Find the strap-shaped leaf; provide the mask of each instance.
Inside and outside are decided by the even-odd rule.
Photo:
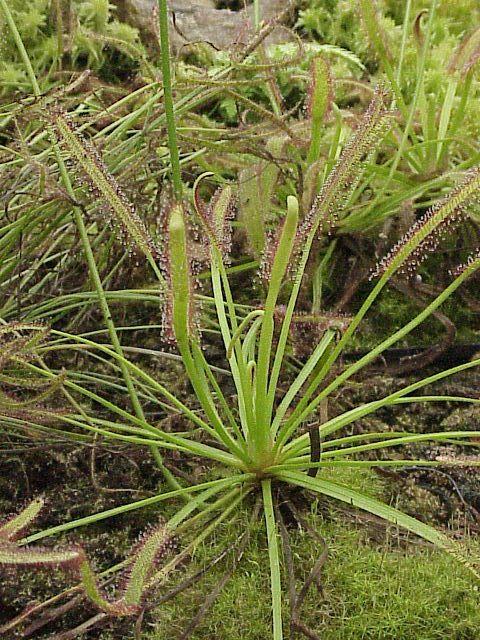
[[[480,574],[477,568],[462,546],[434,528],[398,510],[348,487],[323,479],[310,477],[303,473],[292,471],[282,471],[278,473],[278,477],[287,482],[304,488],[311,491],[331,497],[361,509],[407,530],[452,554],[458,560],[470,569],[476,577],[480,578]]]
[[[425,259],[428,254],[436,249],[441,239],[451,234],[453,228],[463,220],[467,212],[467,206],[477,199],[480,188],[480,167],[476,166],[467,173],[463,181],[437,202],[420,218],[412,226],[405,235],[380,262],[373,276],[384,274],[392,275],[399,270],[409,276],[413,275],[414,271]]]
[[[140,541],[132,550],[133,561],[128,573],[128,575],[122,595],[122,599],[127,606],[131,605],[136,606],[140,605],[142,599],[145,594],[146,584],[157,564],[174,545],[173,537],[165,525],[161,523],[143,535]]]
[[[27,566],[41,568],[57,567],[64,569],[74,567],[78,567],[84,555],[80,549],[75,548],[60,550],[52,550],[48,548],[36,547],[38,548],[21,547],[14,545],[7,545],[0,547],[0,565],[14,567]]]
[[[99,153],[90,141],[80,134],[67,113],[57,108],[49,111],[53,131],[59,140],[86,177],[91,191],[96,196],[103,199],[113,220],[123,228],[133,245],[139,249],[148,257],[156,258],[160,256],[160,251],[150,234],[146,226],[116,180],[106,167]]]

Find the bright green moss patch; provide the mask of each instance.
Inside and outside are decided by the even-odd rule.
[[[321,589],[312,586],[302,607],[300,619],[323,640],[438,640],[446,638],[454,640],[475,640],[480,626],[480,610],[478,606],[478,585],[468,571],[446,554],[434,551],[416,539],[399,538],[395,527],[387,529],[376,521],[366,519],[359,512],[336,510],[334,505],[317,502],[312,505],[312,514],[301,514],[327,542],[329,555],[321,574]],[[268,578],[269,572],[265,536],[261,526],[256,526],[242,561],[203,621],[190,636],[192,640],[230,640],[234,639],[253,640],[271,637],[271,604]],[[232,563],[231,555],[213,569],[192,588],[169,603],[154,610],[150,620],[150,632],[144,637],[153,640],[179,636]],[[297,593],[322,550],[321,543],[305,530],[291,526],[289,532],[295,568]],[[221,528],[212,544],[199,549],[193,565],[187,567],[188,573],[194,573],[222,550],[233,546],[248,520],[247,512],[238,515],[237,523]],[[383,483],[376,474],[366,472],[326,473],[330,479],[342,480],[367,493],[381,497]],[[288,589],[285,563],[283,565],[284,594]],[[288,601],[285,594],[286,630],[289,622]]]
[[[56,74],[63,70],[89,69],[100,74],[110,82],[127,77],[136,71],[144,54],[137,30],[116,20],[116,6],[106,0],[27,0],[9,0],[9,6],[31,60],[35,72],[42,86],[49,89],[56,81]],[[19,91],[29,93],[32,89],[16,46],[3,14],[0,10],[0,98]],[[58,36],[59,29],[63,32],[63,38]]]
[[[398,549],[394,540],[384,546],[372,545],[359,530],[339,516],[334,522],[321,522],[320,530],[329,544],[329,556],[322,575],[323,594],[313,586],[302,610],[301,619],[325,640],[355,640],[362,638],[377,640],[433,640],[447,638],[454,640],[474,640],[480,625],[480,611],[478,607],[478,586],[466,571],[447,555],[412,544],[406,549]],[[268,563],[262,533],[253,539],[240,567],[221,593],[209,615],[192,636],[196,640],[211,638],[226,640],[237,638],[252,640],[268,637],[271,632]],[[151,640],[177,636],[219,580],[222,573],[218,569],[195,588],[166,607],[157,608],[154,615],[154,629],[147,637]],[[319,545],[304,532],[291,532],[293,552],[298,572],[300,567],[306,574],[320,553]],[[298,579],[297,590],[302,586]]]

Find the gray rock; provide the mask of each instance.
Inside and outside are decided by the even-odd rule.
[[[178,53],[186,44],[196,42],[207,42],[219,49],[226,49],[236,44],[243,44],[249,41],[253,32],[253,7],[249,6],[246,11],[233,11],[226,9],[216,9],[214,0],[170,0],[169,7],[171,14],[175,16],[175,26],[171,20],[171,43],[173,52]],[[153,11],[157,4],[157,0],[113,0],[118,9],[117,14],[120,19],[139,29],[145,42],[150,46],[158,48],[153,15]],[[285,0],[261,0],[262,20],[269,20],[277,16],[280,11],[285,7]],[[274,37],[275,41],[284,41],[289,39],[283,30],[278,29]]]

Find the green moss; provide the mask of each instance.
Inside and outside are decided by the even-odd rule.
[[[328,543],[329,556],[322,571],[322,590],[312,586],[302,609],[300,619],[325,640],[356,640],[363,638],[374,640],[434,640],[444,638],[455,640],[475,640],[480,623],[480,611],[478,607],[478,586],[467,571],[446,554],[398,538],[395,528],[386,529],[378,523],[363,519],[357,526],[355,513],[346,512],[322,501],[314,503],[307,519]],[[234,638],[257,640],[271,636],[271,619],[268,556],[262,523],[258,523],[253,532],[249,546],[241,563],[202,622],[191,636],[191,640],[230,640]],[[195,614],[231,563],[231,558],[218,565],[193,587],[170,603],[154,610],[150,624],[146,625],[144,639],[157,640],[167,637],[177,637]],[[290,539],[295,566],[297,592],[322,550],[322,545],[304,529],[291,528]],[[241,512],[234,524],[223,526],[211,543],[198,550],[194,563],[186,569],[190,572],[197,570],[222,549],[231,547],[248,521],[248,512]],[[374,496],[383,493],[383,484],[373,472],[325,472]]]
[[[360,638],[403,640],[433,640],[437,638],[475,639],[480,622],[480,613],[478,607],[478,592],[473,580],[446,555],[429,551],[404,552],[391,549],[383,553],[359,542],[356,532],[346,531],[341,536],[337,530],[329,566],[325,572],[325,590],[329,597],[328,610],[323,614],[324,640],[352,640]]]
[[[106,0],[72,0],[68,2],[57,2],[63,12],[60,20],[56,12],[57,3],[46,0],[9,0],[9,6],[36,73],[44,90],[50,88],[52,81],[52,71],[70,67],[74,69],[87,67],[94,72],[100,72],[106,68],[110,81],[118,78],[119,54],[121,54],[120,65],[123,71],[122,78],[136,70],[138,59],[143,53],[137,30],[115,19],[115,7]],[[18,52],[2,12],[0,12],[0,96],[8,95],[14,91],[33,92],[29,80],[25,72]],[[62,29],[63,45],[55,30],[59,25]]]

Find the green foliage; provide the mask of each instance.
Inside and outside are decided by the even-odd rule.
[[[418,80],[418,70],[419,52],[423,42],[426,18],[421,12],[426,8],[421,2],[411,2],[408,22],[404,24],[406,7],[405,3],[371,0],[352,2],[333,0],[329,3],[309,3],[309,7],[300,12],[298,26],[321,42],[336,44],[357,55],[370,71],[386,71],[385,61],[398,61],[399,68],[396,75],[405,103],[409,102],[415,93]],[[455,3],[454,11],[449,0],[439,0],[430,12],[434,14],[430,34],[431,42],[422,79],[424,95],[439,108],[448,93],[449,77],[445,67],[452,58],[452,53],[458,48],[460,40],[465,40],[480,17],[478,6],[468,0],[462,3]],[[467,112],[463,125],[470,135],[478,135],[478,124]],[[458,87],[454,106],[461,109],[461,87]],[[470,105],[479,102],[478,87],[474,87]],[[446,134],[443,130],[437,137],[441,138]],[[401,42],[406,35],[405,46]],[[421,109],[425,111],[427,106],[422,105]],[[359,29],[359,18],[363,27]],[[393,77],[387,73],[391,82]]]
[[[346,0],[312,0],[299,13],[299,26],[320,41],[340,46],[355,53],[365,62],[372,63],[372,53],[358,27],[359,12],[362,2],[350,2]],[[458,42],[458,38],[469,32],[476,23],[479,13],[478,6],[470,0],[461,0],[453,5],[447,0],[438,0],[434,25],[433,42],[438,47],[442,41],[446,50],[448,50],[446,42]],[[374,8],[381,36],[388,39],[390,45],[396,46],[400,45],[401,31],[405,15],[406,3],[399,3],[394,0],[369,0],[365,5]],[[410,15],[412,22],[420,12],[428,8],[422,0],[412,0]],[[431,64],[439,68],[442,62],[437,55],[432,55]]]
[[[58,0],[30,0],[26,2],[19,0],[10,0],[9,5],[34,69],[46,91],[54,82],[53,73],[69,66],[80,68],[88,68],[95,72],[100,72],[105,67],[115,68],[112,64],[115,55],[120,52],[124,57],[124,69],[133,73],[144,54],[137,30],[116,20],[114,16],[115,7],[106,0],[72,0],[65,2]],[[25,93],[31,92],[33,88],[27,76],[14,41],[2,13],[0,19],[0,49],[1,55],[0,78],[1,95],[6,96],[19,90]],[[57,33],[60,26],[62,34]]]
[[[300,11],[298,26],[304,29],[310,34],[318,38],[320,42],[336,45],[352,52],[372,68],[375,66],[375,57],[368,43],[358,28],[358,3],[341,0],[331,0],[325,2],[313,0],[306,9]],[[393,21],[385,17],[380,17],[382,33],[392,34],[394,25]]]
[[[478,358],[331,415],[327,406],[351,379],[429,319],[480,267],[480,252],[473,253],[421,311],[351,365],[340,361],[367,313],[394,277],[410,281],[416,267],[466,215],[480,192],[478,158],[447,138],[460,130],[473,81],[476,39],[457,51],[453,79],[446,76],[430,96],[428,80],[430,43],[436,43],[435,1],[424,27],[419,17],[413,39],[409,40],[410,17],[396,27],[373,0],[357,2],[364,32],[347,25],[359,22],[349,3],[330,6],[341,36],[315,48],[300,63],[301,47],[251,51],[222,56],[204,73],[185,64],[176,86],[184,91],[174,105],[166,1],[159,0],[163,84],[148,84],[107,106],[94,95],[76,96],[67,112],[56,92],[42,99],[37,58],[33,66],[6,0],[0,2],[36,100],[7,108],[5,120],[18,117],[19,144],[7,148],[4,166],[11,215],[0,238],[6,261],[4,276],[20,283],[4,305],[6,315],[56,315],[49,345],[38,345],[35,362],[24,363],[30,373],[51,384],[59,379],[57,366],[73,354],[84,359],[59,377],[69,411],[61,416],[62,426],[33,424],[39,431],[95,445],[98,438],[150,450],[170,489],[41,531],[3,549],[4,564],[74,565],[91,600],[108,615],[138,614],[155,588],[166,581],[227,521],[234,522],[241,507],[254,505],[242,541],[254,530],[263,512],[270,579],[274,640],[284,638],[284,580],[289,544],[281,509],[288,493],[320,495],[361,510],[416,535],[451,554],[478,576],[477,556],[447,534],[383,502],[334,471],[379,466],[438,465],[440,461],[388,458],[389,449],[426,441],[473,444],[479,431],[389,432],[351,432],[357,422],[379,410],[404,403],[453,401],[478,404],[478,397],[414,394],[432,383],[480,364]],[[159,530],[153,532],[131,553],[130,570],[115,602],[103,595],[102,576],[95,575],[82,549],[53,552],[22,546],[67,530],[180,497],[185,501]],[[350,318],[320,313],[323,281],[336,246],[329,240],[358,230],[376,229],[402,206],[423,212],[379,264],[358,309]],[[156,348],[141,347],[136,334],[125,349],[123,335],[138,328],[133,324],[119,324],[110,307],[119,301],[149,301],[158,315],[159,288],[164,301],[163,336],[175,342],[192,391],[169,390],[164,370],[145,366],[135,355],[169,357]],[[241,217],[257,262],[261,255],[262,308],[237,303],[229,266],[234,187],[224,182],[227,173],[240,173]],[[363,73],[367,66],[387,76],[392,92],[378,84],[366,106],[342,112],[332,87],[337,61]],[[79,65],[78,45],[89,61],[102,62],[95,43],[113,42],[108,2],[83,2],[77,7],[82,26],[71,32],[81,40],[69,52]],[[122,228],[158,280],[147,288],[115,290],[119,268],[135,269],[128,249],[117,262],[109,257],[115,243],[96,208],[107,210],[111,220]],[[63,245],[80,238],[90,279],[63,296],[43,294],[46,285],[57,288],[50,262],[62,270],[70,258]],[[310,71],[301,77],[298,86],[311,86],[308,116],[284,110],[281,91],[290,68],[306,69],[314,57]],[[230,131],[198,109],[213,102],[213,113],[224,98],[233,101],[245,127]],[[292,358],[291,342],[298,319],[317,322],[301,361]],[[211,293],[201,297],[211,315],[200,316],[194,278],[203,259]],[[154,562],[173,532],[182,540],[182,550],[161,568]],[[28,253],[46,273],[34,280],[14,251],[24,237]],[[173,475],[159,451],[200,468],[200,473]],[[209,330],[220,338],[215,344],[220,363],[210,364],[205,345]],[[86,319],[92,302],[103,316],[107,337]],[[206,203],[199,195],[207,175],[222,185]],[[40,186],[39,202],[15,182],[16,173],[31,186]],[[308,307],[309,277],[314,281],[313,313],[301,315]],[[15,304],[24,288],[32,302],[24,309]],[[418,54],[414,72],[408,67],[408,46]],[[172,177],[173,193],[158,186],[166,174]],[[160,218],[162,248],[149,215]],[[368,96],[370,90],[353,75],[347,79]],[[184,185],[184,165],[194,169],[191,183]],[[52,235],[62,248],[51,258]],[[16,529],[30,521],[22,511]],[[153,325],[149,313],[138,329]],[[163,151],[165,128],[168,134],[168,156]],[[24,113],[32,118],[23,126]]]

